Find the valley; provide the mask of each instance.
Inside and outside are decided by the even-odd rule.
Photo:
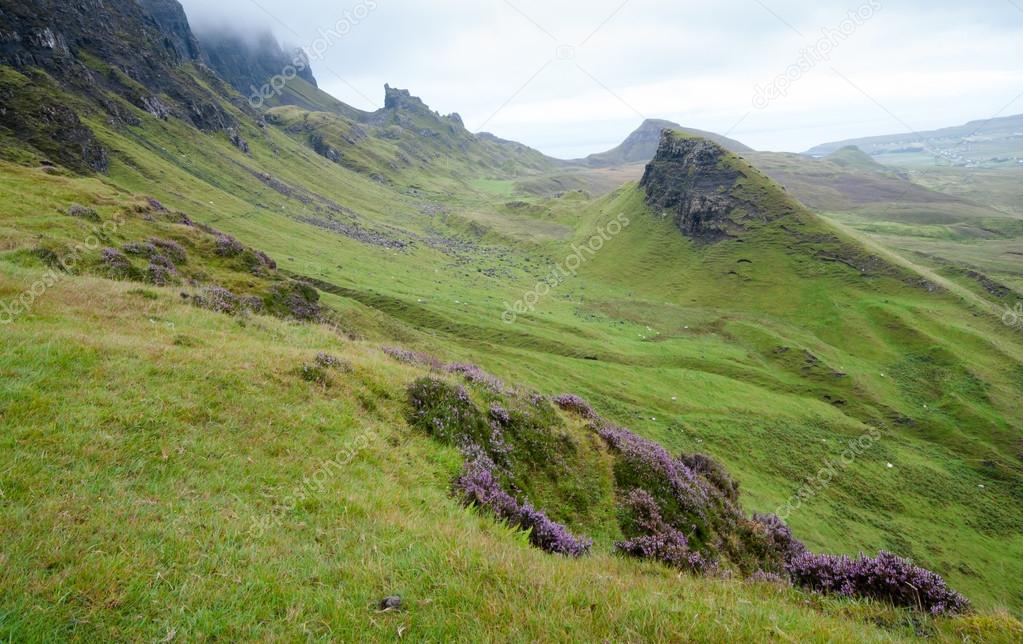
[[[337,102],[304,77],[258,110],[193,42],[182,12],[174,40],[148,2],[68,3],[61,23],[36,11],[38,3],[0,2],[22,44],[0,52],[0,332],[0,635],[11,640],[392,640],[676,640],[910,641],[1014,641],[1023,635],[1023,332],[1001,319],[1023,294],[1023,237],[1012,170],[889,168],[851,149],[827,158],[754,151],[736,141],[663,122],[648,122],[620,148],[585,160],[559,161],[521,144],[469,132],[457,114],[441,115],[407,90],[383,87],[383,108],[368,113]],[[623,428],[682,463],[704,454],[736,482],[737,515],[777,514],[813,553],[893,553],[940,574],[973,608],[935,617],[912,606],[821,592],[751,574],[769,557],[739,559],[734,528],[717,527],[701,553],[720,555],[721,575],[697,575],[621,555],[615,544],[633,536],[623,513],[619,446],[603,437],[608,427]],[[541,419],[513,439],[509,480],[521,498],[594,545],[580,558],[545,553],[532,533],[465,504],[452,491],[471,450],[416,421],[415,382],[439,381],[483,410],[499,404]],[[98,44],[88,37],[89,12],[136,35],[134,45]],[[28,36],[62,25],[63,51]],[[583,398],[599,420],[562,401]],[[289,55],[272,43],[269,67]],[[379,603],[399,595],[400,611]],[[699,479],[720,483],[713,467]]]

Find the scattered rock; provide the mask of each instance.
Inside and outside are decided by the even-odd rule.
[[[378,605],[378,609],[383,612],[396,611],[403,610],[404,606],[403,602],[400,596],[394,595],[383,598]]]

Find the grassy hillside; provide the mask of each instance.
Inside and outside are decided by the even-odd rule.
[[[138,125],[114,124],[86,106],[81,117],[110,153],[108,173],[82,177],[54,165],[29,141],[10,141],[0,168],[0,301],[10,302],[43,280],[26,311],[3,329],[0,406],[0,631],[14,639],[315,638],[523,639],[700,639],[894,640],[916,638],[1018,640],[1023,599],[1022,443],[1023,339],[992,314],[887,261],[799,206],[747,163],[730,156],[738,196],[767,208],[764,220],[717,244],[694,244],[631,183],[596,200],[573,190],[555,198],[515,195],[515,179],[540,174],[542,160],[510,162],[500,142],[484,140],[461,156],[456,131],[415,138],[410,132],[444,122],[429,114],[392,111],[394,131],[354,136],[357,124],[337,114],[276,107],[264,125],[225,102],[246,144],[126,105]],[[603,416],[677,453],[705,453],[724,463],[741,486],[746,511],[780,512],[812,550],[853,554],[889,549],[942,574],[980,609],[975,615],[935,619],[871,602],[827,598],[770,584],[694,577],[612,555],[609,511],[575,516],[543,485],[529,495],[574,530],[596,538],[592,556],[566,560],[531,549],[526,536],[450,497],[460,453],[407,423],[406,387],[429,369],[392,360],[379,349],[393,344],[429,352],[448,362],[474,362],[509,383],[551,395],[570,391],[586,397]],[[152,260],[123,250],[155,239],[176,241],[186,252],[167,287],[150,276]],[[304,303],[277,289],[296,278],[316,285],[324,323],[300,322]],[[263,303],[224,316],[201,306],[213,285]],[[536,286],[573,255],[580,265],[542,296]],[[624,224],[597,252],[579,251],[614,220]],[[82,261],[66,274],[53,266],[80,243]],[[406,610],[378,613],[376,601],[401,594]],[[221,234],[245,247],[234,255],[221,252]],[[344,360],[338,368],[316,364],[320,351]],[[851,441],[860,446],[849,464],[838,466]],[[267,253],[277,268],[247,260]],[[345,160],[330,159],[313,135]],[[118,248],[129,264],[102,252]]]

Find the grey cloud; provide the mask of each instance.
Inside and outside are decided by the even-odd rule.
[[[365,96],[380,104],[384,82],[411,90],[441,112],[460,112],[470,127],[490,119],[486,129],[552,153],[572,156],[594,151],[624,135],[643,116],[666,118],[703,129],[724,131],[743,121],[731,135],[757,147],[798,151],[825,140],[905,130],[887,111],[919,129],[988,117],[1023,90],[1023,71],[1016,62],[1023,57],[1023,13],[1007,2],[977,3],[913,0],[825,0],[811,5],[797,0],[725,0],[713,3],[682,0],[593,0],[586,1],[516,0],[491,0],[239,0],[183,0],[190,19],[199,24],[227,24],[242,32],[271,28],[280,40],[307,47],[361,4],[376,6],[312,64],[320,84],[346,102],[369,109]],[[880,2],[880,12],[836,50],[831,58],[803,75],[786,96],[760,111],[750,108],[755,88],[782,74],[825,29],[837,27],[849,11],[870,1]],[[558,45],[576,46],[572,60],[557,60]],[[834,74],[832,66],[873,98],[868,98]],[[553,62],[524,88],[526,81],[553,58]],[[620,6],[620,11],[593,33]]]

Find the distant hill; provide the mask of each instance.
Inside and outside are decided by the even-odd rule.
[[[857,146],[851,145],[842,148],[826,156],[825,159],[844,168],[884,172],[888,170],[886,167],[876,161]]]
[[[648,162],[655,156],[663,129],[670,129],[710,140],[720,145],[727,150],[738,153],[751,152],[752,149],[739,142],[717,134],[684,127],[671,121],[655,119],[647,119],[618,146],[606,152],[593,154],[577,162],[592,167],[608,167]]]
[[[947,166],[976,167],[1023,166],[1023,114],[984,120],[972,121],[964,125],[929,131],[870,137],[823,144],[813,148],[805,154],[820,157],[830,155],[846,147],[855,146],[876,160],[887,165],[908,166]]]

